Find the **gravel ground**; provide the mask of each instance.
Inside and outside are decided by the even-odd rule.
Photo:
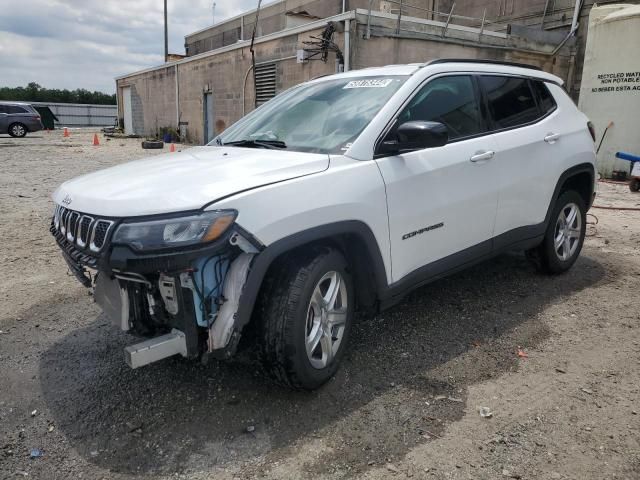
[[[122,348],[135,340],[112,328],[80,284],[69,275],[47,228],[53,207],[49,196],[56,186],[70,177],[157,152],[141,150],[138,140],[102,139],[100,147],[91,146],[92,132],[74,131],[67,140],[58,132],[31,135],[23,140],[0,136],[0,202],[3,214],[0,243],[0,478],[91,479],[319,478],[552,479],[640,479],[640,330],[639,326],[640,264],[640,213],[595,209],[582,257],[568,274],[555,277],[538,276],[520,254],[506,255],[416,291],[398,306],[378,316],[359,318],[343,367],[329,384],[315,393],[291,393],[260,378],[251,362],[197,364],[174,358],[134,371],[124,365]],[[620,185],[601,183],[597,204],[640,207],[640,196]],[[480,417],[479,407],[488,407],[493,416]],[[43,456],[30,459],[31,449],[39,449]]]

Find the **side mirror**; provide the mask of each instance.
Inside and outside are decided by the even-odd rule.
[[[443,146],[447,144],[448,140],[448,128],[443,124],[438,122],[426,121],[409,121],[400,125],[395,132],[397,140],[386,140],[382,142],[379,149],[379,153],[395,154],[418,150]]]

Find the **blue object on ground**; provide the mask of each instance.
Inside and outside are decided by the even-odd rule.
[[[41,450],[37,448],[33,448],[30,452],[30,458],[38,458],[43,456],[44,454],[45,453]]]
[[[624,152],[617,152],[615,156],[620,159],[627,160],[633,162],[640,162],[640,156]]]

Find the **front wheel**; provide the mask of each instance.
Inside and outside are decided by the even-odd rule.
[[[537,247],[527,252],[529,258],[533,260],[539,270],[543,272],[555,274],[564,272],[570,269],[577,259],[583,246],[586,229],[586,209],[584,201],[576,191],[566,191],[561,194],[556,203],[542,243]]]
[[[317,388],[326,382],[335,374],[345,350],[352,322],[355,300],[353,283],[346,261],[339,251],[328,248],[320,248],[306,254],[298,255],[277,265],[266,281],[261,297],[260,342],[263,363],[267,371],[280,383],[293,388],[309,390]]]
[[[25,136],[27,134],[27,130],[26,126],[21,123],[14,123],[9,126],[8,132],[10,136],[15,137],[21,138]]]

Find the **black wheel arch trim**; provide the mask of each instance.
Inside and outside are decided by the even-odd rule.
[[[370,227],[362,221],[350,220],[318,226],[296,233],[276,241],[269,245],[255,257],[243,289],[236,318],[236,330],[241,331],[251,318],[256,300],[264,279],[270,267],[277,258],[289,251],[309,243],[335,238],[341,235],[357,235],[364,243],[372,263],[371,266],[378,291],[383,293],[388,287],[386,277],[386,271],[378,243]]]
[[[593,202],[593,194],[595,190],[595,166],[591,163],[581,163],[566,170],[560,175],[547,210],[544,222],[545,226],[548,225],[555,203],[560,195],[562,187],[566,182],[566,181],[572,177],[582,173],[589,173],[591,180],[589,187],[590,188],[588,198],[590,199],[586,203],[587,210],[589,210]]]

